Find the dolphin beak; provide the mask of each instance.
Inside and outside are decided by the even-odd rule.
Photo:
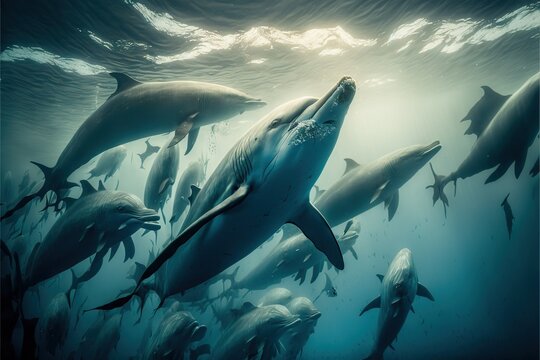
[[[441,146],[439,141],[436,141],[428,145],[423,149],[423,153],[421,155],[423,160],[427,162],[441,150],[442,146]]]
[[[315,116],[318,112],[329,106],[332,106],[334,103],[338,105],[351,102],[355,94],[356,90],[356,85],[354,80],[350,76],[345,76],[332,88],[321,98],[316,102],[310,106],[308,117],[311,118]]]
[[[312,314],[308,317],[308,320],[312,320],[312,321],[316,320],[321,317],[322,314],[320,312],[316,312]]]
[[[284,325],[283,329],[289,329],[301,323],[301,320],[297,317],[295,317],[294,320],[291,321],[285,325]]]
[[[143,209],[137,214],[133,220],[137,221],[140,225],[141,228],[148,230],[153,230],[151,231],[159,230],[161,227],[158,222],[160,219],[160,217],[156,211],[151,209]]]

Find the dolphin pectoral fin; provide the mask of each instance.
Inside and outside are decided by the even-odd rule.
[[[432,301],[435,301],[433,296],[430,292],[425,286],[420,283],[418,283],[417,286],[417,294],[415,295],[421,296],[427,298]]]
[[[126,238],[122,240],[123,246],[124,244],[125,255],[123,263],[124,262],[125,263],[128,259],[132,259],[134,257],[135,253],[135,248],[133,240],[131,237],[126,237]]]
[[[303,268],[302,269],[301,268],[295,277],[293,281],[300,280],[300,285],[302,285],[305,280],[306,274],[307,269]]]
[[[313,266],[312,275],[311,280],[310,278],[310,283],[314,283],[318,277],[321,272],[323,264],[324,263],[318,263]]]
[[[289,221],[298,227],[304,234],[307,238],[311,240],[317,249],[325,254],[330,262],[338,269],[343,271],[344,267],[344,262],[342,253],[340,248],[330,227],[323,216],[320,213],[312,204],[308,202],[302,211],[293,219]]]
[[[384,204],[385,208],[388,208],[388,221],[391,221],[395,214],[397,210],[399,202],[399,193],[397,190],[393,195],[385,200]]]
[[[370,201],[370,204],[372,204],[376,202],[379,202],[383,200],[382,195],[384,192],[389,183],[389,180],[388,180],[382,184],[374,193]]]
[[[357,259],[358,261],[358,255],[353,247],[352,246],[349,250],[356,261]]]
[[[381,307],[381,299],[379,295],[378,297],[373,300],[367,305],[364,308],[359,315],[360,316],[361,316],[366,312],[372,309]]]
[[[196,127],[198,128],[194,128],[189,132],[188,137],[186,150],[185,155],[187,155],[192,149],[195,143],[199,133],[200,128]]]
[[[188,199],[189,201],[189,205],[192,205],[197,197],[201,190],[200,188],[194,185],[191,185],[191,193]]]
[[[384,277],[384,275],[380,274],[375,275],[377,276],[377,277],[380,281],[382,284]]]
[[[120,245],[120,242],[118,242],[112,246],[111,248],[110,257],[109,255],[109,260],[110,262],[116,253]]]
[[[524,167],[525,162],[527,155],[527,150],[525,150],[518,155],[515,161],[515,168],[514,166],[515,174],[515,178],[518,179]]]
[[[349,220],[346,225],[344,229],[343,234],[344,235],[348,232],[351,227],[353,223],[353,220]]]
[[[165,178],[160,185],[159,189],[158,190],[158,194],[160,194],[161,195],[167,188],[169,184],[172,185],[173,181],[171,178]]]
[[[249,193],[249,185],[242,185],[232,194],[213,208],[208,211],[184,230],[175,240],[171,241],[159,255],[149,265],[137,283],[137,287],[146,279],[154,274],[168,259],[172,257],[180,246],[184,244],[204,226],[217,216],[236,206],[242,202]]]
[[[98,191],[86,180],[81,180],[80,182],[82,190],[81,197],[80,195],[81,199],[83,197],[94,193]]]
[[[168,146],[169,148],[176,145],[179,142],[190,132],[193,126],[194,120],[195,118],[198,114],[198,112],[188,116],[186,119],[182,120],[178,126],[175,131],[175,134]]]
[[[487,184],[497,180],[504,175],[511,164],[511,162],[507,161],[508,162],[501,163],[493,173],[486,179],[485,184]]]

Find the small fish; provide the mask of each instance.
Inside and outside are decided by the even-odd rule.
[[[141,160],[141,164],[140,168],[144,170],[144,163],[147,158],[156,153],[160,150],[160,146],[154,146],[150,144],[149,139],[145,140],[146,148],[144,152],[143,153],[137,154],[140,158]]]
[[[505,198],[501,204],[505,213],[505,215],[506,225],[508,230],[509,238],[511,238],[512,229],[514,217],[511,207],[508,201],[509,193]]]

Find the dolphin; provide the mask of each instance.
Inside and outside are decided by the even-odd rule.
[[[140,158],[141,159],[141,163],[140,168],[144,170],[144,163],[147,158],[156,153],[160,150],[160,146],[155,146],[150,144],[149,140],[148,138],[145,142],[146,148],[144,152],[142,153],[137,154]]]
[[[242,137],[223,159],[194,200],[186,217],[181,234],[166,246],[153,262],[149,264],[132,293],[95,309],[106,310],[122,306],[134,296],[142,297],[150,290],[155,291],[162,300],[169,296],[180,293],[205,282],[252,252],[285,223],[291,223],[299,227],[336,268],[344,269],[343,257],[333,233],[324,218],[309,201],[309,192],[322,171],[337,140],[341,126],[356,90],[354,81],[349,77],[344,77],[321,99],[306,97],[289,102],[277,108],[261,120]],[[141,283],[158,271],[152,282]]]
[[[69,313],[70,311],[67,296],[63,293],[58,293],[51,301],[47,307],[42,318],[39,321],[43,344],[46,351],[50,354],[54,356],[58,348],[61,349],[66,340],[69,328]]]
[[[514,218],[513,212],[510,205],[508,201],[508,198],[510,194],[508,194],[504,199],[502,203],[501,202],[501,207],[503,208],[505,215],[506,226],[508,231],[509,238],[511,238],[512,229]]]
[[[146,182],[144,193],[144,204],[149,208],[157,211],[161,210],[164,222],[166,219],[163,213],[163,208],[168,198],[170,198],[172,191],[172,186],[176,180],[179,164],[179,151],[177,146],[171,147],[162,147],[157,156],[152,166]]]
[[[106,151],[102,154],[97,162],[96,166],[89,172],[90,176],[88,179],[105,175],[104,181],[106,182],[108,178],[113,176],[114,174],[119,168],[127,155],[127,151],[124,146],[120,145]]]
[[[313,333],[318,320],[321,316],[321,313],[307,297],[296,297],[289,302],[286,306],[292,315],[295,315],[299,317],[300,323],[284,334],[282,338],[282,342],[285,349],[283,357],[284,360],[294,360],[300,358],[304,347]]]
[[[174,313],[165,316],[152,336],[142,358],[146,360],[169,359],[183,359],[185,352],[189,350],[191,343],[202,340],[206,334],[207,330],[206,326],[199,324],[189,312],[182,311],[178,311]]]
[[[320,296],[324,293],[329,297],[336,297],[337,295],[337,291],[334,286],[332,281],[327,273],[325,273],[325,279],[326,277],[325,285],[323,289],[320,293],[312,302],[316,302]]]
[[[141,228],[153,230],[159,229],[157,222],[159,215],[153,210],[145,208],[141,200],[133,195],[122,192],[102,190],[97,192],[85,179],[81,183],[83,192],[80,198],[55,222],[43,240],[28,257],[25,277],[23,281],[23,289],[31,287],[68,269],[94,254],[93,263],[101,261],[109,249],[115,249],[122,241],[129,259],[134,256],[134,247],[131,235]]]
[[[329,188],[315,201],[314,205],[325,217],[332,228],[382,203],[388,210],[388,220],[392,219],[397,210],[399,202],[399,188],[412,178],[422,167],[440,151],[441,147],[439,141],[426,145],[415,145],[400,149],[385,155],[366,165],[360,165],[351,159],[346,159],[346,170],[343,176]]]
[[[311,283],[315,282],[327,261],[326,257],[318,251],[311,241],[310,242],[304,234],[298,234],[294,236],[286,238],[280,242],[251,269],[246,274],[244,277],[237,281],[233,279],[232,288],[237,289],[262,290],[274,284],[278,284],[284,279],[292,275],[296,275],[295,280],[299,280],[301,285],[305,281],[308,269],[312,269]],[[359,235],[355,232],[351,231],[337,238],[341,251],[344,255],[350,251],[357,260],[357,255],[353,247]]]
[[[171,217],[169,221],[171,226],[171,236],[174,236],[173,231],[173,226],[180,218],[189,205],[190,203],[189,198],[193,195],[193,199],[195,198],[199,190],[200,189],[193,189],[192,186],[200,188],[205,177],[205,173],[204,164],[200,161],[195,161],[190,163],[181,176],[176,187],[173,205],[173,209]]]
[[[482,98],[471,108],[467,114],[460,122],[471,121],[469,127],[464,134],[473,134],[479,137],[487,126],[496,113],[511,95],[501,95],[488,86],[481,86],[484,93]]]
[[[282,346],[278,339],[287,331],[300,323],[298,316],[293,316],[285,306],[281,305],[272,305],[256,307],[247,301],[237,313],[237,320],[223,331],[214,348],[211,358],[216,360],[235,359],[248,359],[259,358],[258,354],[262,352],[261,359],[271,359],[278,353],[282,351]]]
[[[15,206],[3,214],[0,219],[6,219],[36,197],[42,198],[47,192],[52,191],[58,194],[59,190],[76,186],[76,184],[68,181],[68,177],[77,169],[104,151],[125,143],[146,137],[176,131],[170,146],[176,144],[188,134],[187,153],[193,147],[201,126],[225,120],[246,111],[261,108],[265,103],[242,92],[228,87],[215,84],[191,81],[148,82],[142,83],[122,73],[110,73],[117,81],[117,89],[101,106],[90,115],[78,129],[61,154],[53,168],[34,162],[44,173],[45,181],[38,191],[21,199]]]
[[[503,104],[477,139],[468,155],[454,172],[447,176],[438,175],[433,170],[434,184],[427,187],[433,189],[433,205],[441,199],[446,215],[446,208],[449,204],[443,188],[450,182],[454,182],[455,187],[458,179],[464,179],[497,166],[496,170],[486,179],[485,184],[495,181],[505,174],[508,168],[514,163],[515,178],[519,178],[526,160],[528,149],[534,141],[539,131],[539,103],[540,73],[537,73],[530,78],[512,95]]]
[[[368,304],[361,312],[360,316],[367,311],[374,308],[380,308],[378,323],[378,328],[375,342],[371,353],[367,359],[382,359],[384,351],[387,347],[391,347],[405,321],[410,309],[414,312],[412,305],[416,295],[425,297],[434,302],[434,298],[426,287],[419,283],[411,252],[409,249],[405,248],[398,252],[390,264],[386,275],[377,275],[381,281],[381,295]]]

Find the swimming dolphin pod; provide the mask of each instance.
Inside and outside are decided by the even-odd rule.
[[[64,149],[53,168],[34,162],[44,173],[45,181],[38,191],[24,197],[12,208],[4,213],[0,220],[8,218],[36,197],[42,198],[50,191],[57,193],[57,204],[61,201],[60,190],[77,186],[77,184],[68,181],[68,177],[76,170],[97,155],[118,145],[146,137],[176,131],[169,146],[176,144],[188,135],[187,153],[192,148],[197,138],[200,127],[230,118],[249,110],[254,110],[266,104],[262,101],[232,88],[215,84],[191,81],[140,82],[123,73],[110,73],[117,81],[117,89],[108,99],[83,122]]]
[[[534,141],[539,131],[539,103],[540,73],[537,73],[530,78],[512,95],[501,105],[502,98],[494,102],[488,102],[495,108],[501,106],[479,136],[468,155],[454,172],[447,176],[437,175],[433,168],[434,184],[427,187],[433,189],[433,205],[441,199],[446,215],[446,208],[449,204],[443,188],[450,182],[454,182],[455,187],[458,179],[465,179],[486,170],[497,167],[486,180],[486,184],[497,180],[504,175],[510,166],[514,164],[515,177],[519,179],[527,157],[528,150]]]
[[[390,264],[387,271],[386,275],[377,275],[381,283],[381,295],[376,298],[365,307],[360,314],[360,316],[369,310],[376,308],[380,308],[378,320],[378,325],[375,342],[371,354],[365,359],[382,359],[385,349],[392,346],[393,341],[395,340],[405,321],[409,312],[414,310],[412,305],[416,295],[425,297],[433,301],[435,300],[427,288],[418,282],[418,278],[411,251],[407,247],[398,252]]]
[[[309,201],[309,192],[322,171],[334,147],[349,106],[355,94],[355,82],[349,77],[344,77],[322,98],[301,98],[287,103],[275,109],[252,127],[236,144],[223,159],[195,199],[187,215],[181,234],[166,246],[156,258],[146,269],[131,294],[96,308],[106,310],[125,305],[133,296],[143,297],[149,289],[157,292],[163,302],[166,297],[178,293],[182,293],[210,279],[250,253],[286,223],[292,223],[299,227],[314,244],[316,248],[325,253],[331,263],[338,269],[344,269],[343,257],[335,237],[323,216]],[[155,274],[154,282],[142,283]],[[207,265],[200,267],[202,260]]]

